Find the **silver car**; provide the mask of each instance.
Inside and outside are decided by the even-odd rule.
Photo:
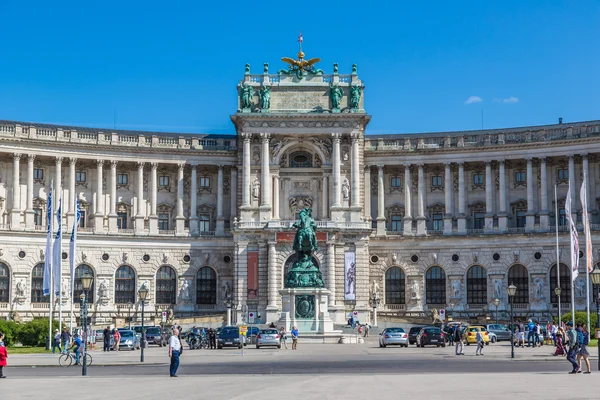
[[[403,328],[387,328],[380,333],[379,342],[379,347],[385,347],[389,345],[399,345],[402,347],[408,347],[408,335]]]
[[[505,340],[510,341],[511,333],[509,329],[509,328],[502,324],[488,324],[486,327],[489,333],[491,333],[495,334],[497,342],[498,341]],[[490,335],[490,341],[495,344],[495,340]]]
[[[280,337],[279,333],[277,329],[261,329],[256,337],[256,348],[258,349],[264,346],[274,346],[281,349],[281,344]]]
[[[124,330],[118,329],[121,336],[119,344],[119,349],[127,349],[131,350],[140,349],[140,339],[133,330]]]

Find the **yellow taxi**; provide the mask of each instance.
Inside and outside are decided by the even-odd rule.
[[[489,345],[489,336],[487,330],[485,326],[475,325],[470,325],[463,329],[463,339],[467,345],[473,344],[477,342],[476,338],[477,330],[480,329],[482,334],[485,345]]]

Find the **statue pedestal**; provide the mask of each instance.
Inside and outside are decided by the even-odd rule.
[[[341,331],[334,331],[333,326],[333,322],[329,316],[328,305],[328,298],[331,292],[327,289],[323,288],[288,288],[278,291],[282,296],[282,308],[281,317],[278,323],[285,326],[287,332],[290,332],[293,326],[297,326],[301,338],[316,339],[325,339],[326,336],[334,339],[341,337]]]

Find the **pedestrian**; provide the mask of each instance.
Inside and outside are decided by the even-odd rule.
[[[353,315],[351,315],[349,321],[348,319],[348,323],[354,330],[355,326],[355,323]]]
[[[535,332],[536,348],[539,344],[540,347],[543,346],[543,343],[541,331],[541,327],[538,321],[535,324]]]
[[[4,334],[0,332],[0,378],[6,378],[6,377],[3,373],[3,368],[7,366],[7,361],[8,355],[7,350],[4,343]]]
[[[78,333],[75,333],[74,338],[73,336],[73,341],[72,345],[71,350],[73,350],[75,354],[75,359],[76,365],[79,365],[80,363],[81,348],[82,342]]]
[[[455,354],[458,355],[464,355],[464,347],[462,337],[462,326],[460,323],[454,327],[453,338],[453,339],[455,343]]]
[[[296,326],[293,326],[291,331],[292,339],[292,350],[297,350],[297,343],[299,334],[298,330]]]
[[[63,330],[61,334],[62,350],[65,351],[66,351],[69,346],[69,344],[71,340],[71,334],[67,329],[66,327],[63,327]]]
[[[578,341],[579,347],[577,355],[577,359],[579,366],[578,373],[582,372],[581,371],[581,359],[583,358],[585,362],[587,370],[584,374],[590,374],[591,372],[590,364],[589,359],[590,354],[588,350],[589,338],[589,333],[586,327],[585,323],[581,323],[577,330],[578,334]]]
[[[520,329],[516,332],[515,336],[516,342],[516,346],[519,347],[524,348],[525,346],[525,332],[521,329]]]
[[[369,336],[369,324],[365,324],[364,331],[364,336],[365,338]]]
[[[554,355],[555,356],[563,356],[566,354],[564,346],[563,338],[563,334],[559,331],[556,335],[556,346],[555,344],[556,349]]]
[[[115,329],[113,334],[114,344],[114,349],[115,351],[119,351],[121,335],[118,329]]]
[[[55,329],[54,334],[52,345],[52,354],[55,354],[55,349],[58,348],[59,353],[62,353],[61,348],[61,335],[58,329]]]
[[[284,349],[288,349],[287,344],[287,333],[285,329],[286,328],[282,326],[279,330],[280,338],[280,347],[278,348],[282,349],[281,348],[282,343],[283,345],[286,348]]]
[[[103,351],[105,352],[109,352],[110,350],[110,344],[111,334],[110,327],[108,326],[104,329],[103,334]]]
[[[567,322],[567,334],[568,346],[567,359],[572,365],[572,371],[568,374],[576,374],[580,369],[579,365],[576,358],[577,353],[578,349],[577,340],[577,333],[573,327],[573,322]]]
[[[556,323],[553,322],[551,325],[551,329],[552,339],[553,340],[555,347],[556,345],[556,340],[558,331],[558,327]]]
[[[358,335],[361,336],[362,336],[363,332],[363,325],[360,325],[358,328]]]
[[[532,320],[530,319],[528,324],[527,326],[528,330],[527,343],[528,341],[527,347],[535,347],[536,343],[536,327]]]
[[[179,336],[179,330],[176,328],[173,329],[173,334],[170,338],[168,347],[170,360],[170,377],[177,377],[176,373],[179,366],[180,360],[180,355],[182,352],[182,347],[181,342]]]
[[[483,337],[481,333],[481,329],[479,328],[477,328],[476,337],[477,347],[476,351],[476,355],[483,355],[482,351],[484,346],[484,342]]]
[[[209,331],[209,336],[210,348],[212,349],[216,349],[216,333],[215,329],[211,328]]]

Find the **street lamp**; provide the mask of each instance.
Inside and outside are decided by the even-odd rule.
[[[500,300],[497,298],[496,297],[493,301],[494,306],[495,304],[496,310],[496,324],[498,324],[498,307],[500,303]]]
[[[596,266],[590,275],[592,282],[593,286],[597,287],[597,292],[596,307],[597,315],[596,334],[596,338],[598,338],[598,333],[600,330],[600,268],[597,264]],[[598,369],[600,372],[600,339],[598,342],[598,352],[599,356],[598,363]]]
[[[509,297],[510,303],[510,307],[511,329],[511,359],[514,359],[514,330],[513,309],[514,297],[516,293],[517,287],[513,284],[511,284],[507,289]]]
[[[88,274],[84,274],[80,279],[81,281],[83,292],[80,297],[80,308],[83,332],[84,347],[82,369],[82,376],[87,376],[87,329],[88,307],[88,292],[92,285],[93,280],[93,276]]]
[[[562,290],[560,287],[556,287],[554,290],[556,297],[557,295],[558,303],[558,321],[557,323],[560,328],[561,325],[561,317],[562,319],[561,310],[561,296]]]
[[[371,303],[373,310],[373,326],[377,326],[378,325],[377,318],[377,308],[380,303],[380,300],[378,294],[375,292],[374,292],[371,299]]]
[[[149,291],[146,287],[147,286],[142,285],[139,290],[138,293],[141,304],[142,310],[142,321],[141,344],[141,357],[140,361],[144,363],[144,354],[145,340],[144,317],[144,307],[147,296]]]

